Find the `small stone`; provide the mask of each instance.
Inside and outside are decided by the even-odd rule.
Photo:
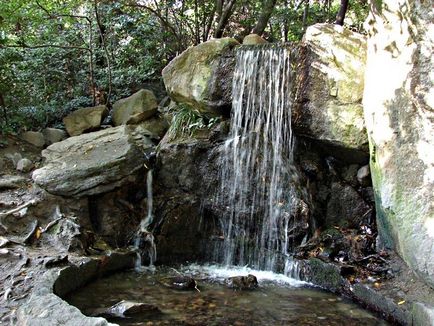
[[[256,289],[258,286],[258,282],[256,276],[252,275],[253,274],[249,274],[246,276],[237,276],[231,277],[225,280],[225,282],[226,286],[233,289],[244,290],[249,290]]]
[[[47,145],[48,146],[54,143],[64,140],[67,136],[66,132],[64,130],[53,128],[45,128],[42,132],[44,136],[46,146]]]
[[[24,158],[18,161],[16,169],[19,171],[23,172],[27,172],[31,171],[34,167],[34,166],[33,162],[26,158]]]
[[[21,134],[21,139],[37,147],[42,148],[45,144],[45,140],[44,135],[40,132],[28,131]]]
[[[365,187],[365,186],[369,186],[372,183],[371,178],[369,165],[364,165],[366,166],[362,166],[357,172],[357,179],[360,184]]]
[[[154,312],[160,312],[160,310],[157,306],[150,304],[125,300],[122,300],[109,308],[105,308],[96,310],[93,315],[95,316],[108,317],[121,317],[121,318],[129,316],[136,314],[140,314],[148,312],[156,313]]]
[[[8,158],[12,163],[15,169],[17,167],[18,161],[22,159],[22,157],[20,153],[16,152],[17,153],[10,154],[6,154],[6,158]]]
[[[160,280],[160,283],[165,286],[173,289],[180,290],[190,290],[197,289],[197,285],[196,281],[192,278],[187,276],[176,276],[174,277],[167,277]]]
[[[250,34],[246,36],[245,36],[242,43],[244,45],[256,45],[268,43],[267,41],[260,36],[256,34]]]

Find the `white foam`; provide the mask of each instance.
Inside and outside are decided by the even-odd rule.
[[[212,280],[221,281],[229,277],[238,276],[246,276],[249,274],[255,275],[259,283],[273,283],[279,285],[284,285],[294,287],[300,287],[309,285],[309,283],[289,277],[283,274],[275,273],[271,271],[261,271],[252,269],[246,266],[243,267],[235,266],[207,265],[192,264],[182,268],[183,272],[188,274],[204,276]]]

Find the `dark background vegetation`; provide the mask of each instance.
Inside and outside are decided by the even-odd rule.
[[[122,0],[118,1],[96,0],[2,0],[0,4],[0,127],[2,133],[36,130],[49,126],[59,125],[63,116],[77,108],[99,104],[110,104],[120,98],[128,96],[142,87],[153,89],[158,97],[162,91],[161,70],[172,58],[190,46],[215,38],[229,36],[242,40],[245,35],[254,32],[273,42],[300,41],[307,26],[320,22],[333,22],[340,23],[339,10],[346,1],[320,0]],[[346,27],[363,33],[362,25],[367,13],[367,0],[351,0],[349,4],[345,20]]]

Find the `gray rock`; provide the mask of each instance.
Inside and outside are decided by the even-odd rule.
[[[434,69],[434,57],[431,52],[434,45],[432,34],[434,27],[432,3],[413,0],[383,0],[377,8],[372,2],[370,14],[366,21],[368,30],[368,53],[365,78],[364,101],[365,118],[370,139],[371,157],[370,165],[376,200],[377,224],[382,241],[386,247],[396,249],[405,262],[434,288],[434,107],[433,95],[434,83],[432,76]]]
[[[153,145],[149,138],[133,131],[133,127],[119,126],[75,137],[53,144],[43,151],[42,154],[46,161],[45,166],[34,171],[32,177],[36,183],[50,193],[63,196],[78,196],[93,195],[106,192],[132,181],[135,173],[142,169],[145,163],[144,150],[152,147]]]
[[[343,179],[344,180],[353,186],[357,186],[358,164],[352,164],[346,167],[345,167],[341,175]]]
[[[213,39],[193,47],[189,48],[175,58],[164,68],[162,73],[165,86],[169,96],[176,102],[185,104],[199,111],[216,115],[217,114],[228,113],[231,107],[232,100],[231,96],[232,82],[232,77],[235,63],[233,54],[227,55],[235,46],[239,44],[235,39],[229,38],[221,38],[219,39]]]
[[[5,175],[0,177],[0,190],[5,189],[13,189],[18,188],[24,185],[27,180],[25,177],[14,175]]]
[[[371,183],[371,178],[369,165],[364,165],[366,166],[362,166],[357,172],[357,179],[360,184],[361,185],[365,187],[370,185]]]
[[[157,111],[158,105],[157,100],[153,92],[149,90],[142,89],[137,92],[129,97],[119,100],[113,104],[113,109],[112,114],[114,126],[118,126],[124,124],[136,124],[149,118],[153,116]]]
[[[12,163],[15,169],[17,166],[18,162],[22,159],[22,155],[19,153],[15,153],[11,154],[6,154],[6,158],[8,158]]]
[[[21,139],[22,139],[31,144],[37,147],[38,147],[42,148],[45,144],[45,141],[44,136],[41,132],[27,131],[20,135]]]
[[[169,127],[169,125],[167,121],[163,117],[156,115],[149,119],[140,123],[137,127],[136,130],[142,133],[150,132],[151,134],[160,139],[163,138]]]
[[[364,68],[366,57],[366,38],[362,35],[332,24],[316,24],[308,28],[304,37],[297,60],[300,67],[298,71],[297,99],[293,111],[293,123],[295,130],[299,133],[314,139],[343,148],[368,151],[368,141],[365,127],[362,103],[364,80]]]
[[[63,120],[67,131],[70,136],[75,136],[80,135],[85,132],[94,130],[100,127],[102,122],[108,113],[107,107],[104,105],[100,105],[100,106],[84,108],[79,109],[66,116]]]
[[[327,205],[326,222],[327,227],[340,226],[358,227],[364,218],[370,217],[365,215],[371,208],[366,204],[361,196],[349,185],[342,185],[336,182],[331,185],[331,197]]]
[[[51,128],[45,128],[42,132],[44,136],[45,140],[45,144],[48,146],[54,143],[64,140],[67,136],[66,132],[65,131],[61,129]]]
[[[32,161],[26,158],[24,158],[18,161],[16,169],[19,171],[23,172],[27,172],[31,171],[34,167],[34,165]]]
[[[159,308],[155,305],[138,302],[125,300],[123,300],[108,308],[104,309],[104,308],[98,310],[94,312],[94,315],[103,317],[107,318],[114,317],[122,318],[130,316],[137,314],[150,313],[154,313],[161,312]]]
[[[268,43],[267,41],[260,36],[256,34],[250,34],[246,36],[245,36],[242,43],[244,45],[257,45],[261,44]]]

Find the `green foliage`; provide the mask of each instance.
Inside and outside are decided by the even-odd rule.
[[[172,111],[173,115],[172,120],[170,127],[168,131],[169,139],[171,140],[188,137],[192,137],[197,131],[207,128],[210,128],[220,121],[220,117],[208,117],[205,115],[184,104],[178,104]]]
[[[217,1],[190,0],[148,1],[124,0],[113,1],[99,0],[70,0],[66,1],[50,0],[0,0],[0,99],[4,99],[4,105],[0,101],[0,125],[3,132],[24,129],[39,129],[51,124],[60,124],[62,116],[77,108],[105,102],[105,95],[112,89],[110,102],[128,96],[149,83],[160,80],[161,71],[172,58],[188,47],[210,39],[216,33],[219,17]],[[292,0],[277,0],[273,13],[264,35],[269,41],[297,41],[301,39],[307,26],[319,22],[333,22],[339,7],[339,1],[325,0],[296,1]],[[223,36],[242,37],[253,29],[261,13],[265,0],[237,0],[223,29]],[[367,13],[367,0],[352,0],[349,7],[347,26],[360,32]],[[105,47],[104,48],[95,13],[95,2],[99,13]]]

